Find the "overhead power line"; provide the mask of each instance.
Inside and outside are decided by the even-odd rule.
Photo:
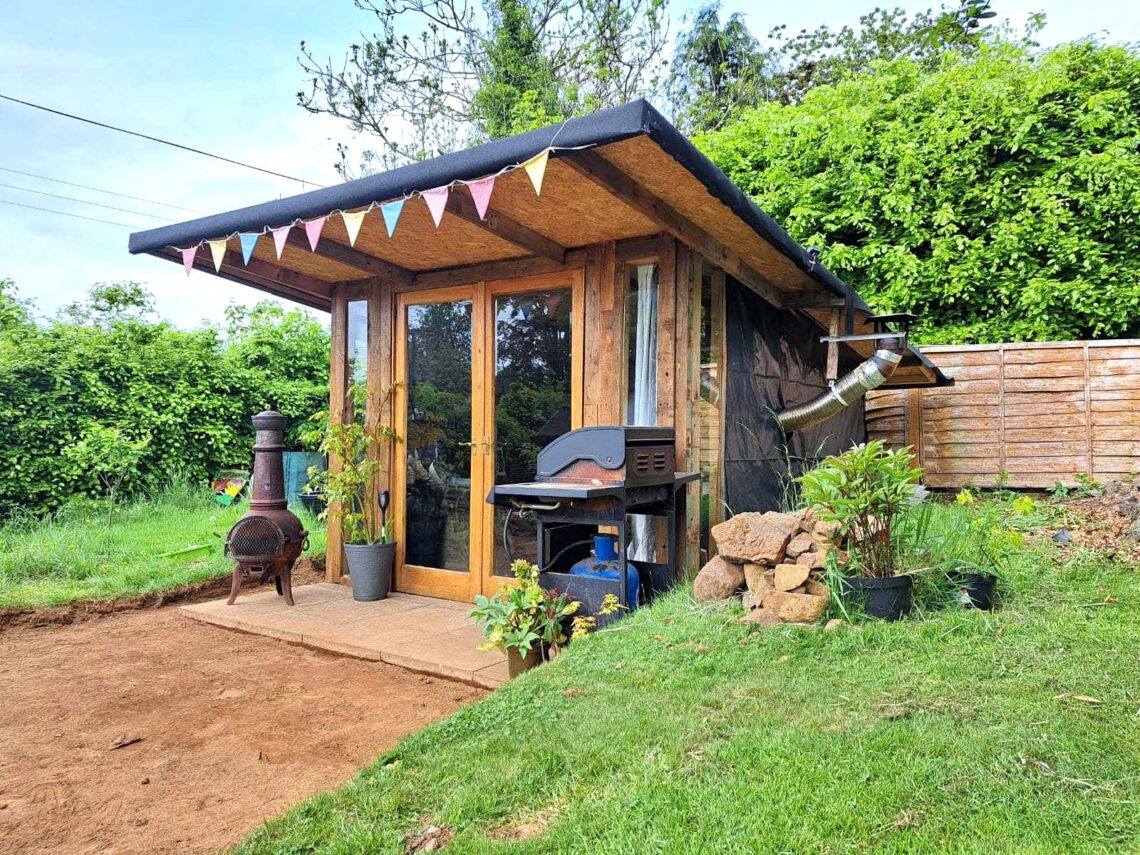
[[[319,187],[324,186],[314,182],[290,176],[261,167],[157,137],[76,115],[0,93],[1,99],[88,124],[151,141],[249,169],[300,183]]]
[[[182,206],[127,194],[115,191],[37,174],[0,166],[0,171],[73,187],[155,205],[205,215],[207,212]]]
[[[70,196],[46,192],[0,182],[0,187],[16,190],[68,201],[89,205],[114,211],[127,213],[161,220],[168,223],[172,221],[160,216],[144,212],[107,205]]]
[[[34,210],[65,216],[132,229],[141,230],[143,227],[127,224],[61,211],[0,199],[0,204],[4,204]]]

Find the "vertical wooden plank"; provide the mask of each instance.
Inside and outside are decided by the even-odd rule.
[[[599,406],[603,381],[600,370],[593,370],[599,366],[602,342],[601,319],[602,315],[601,296],[603,272],[602,246],[596,245],[588,248],[584,272],[583,326],[584,330],[584,364],[591,367],[584,377],[582,393],[583,400],[582,417],[584,426],[601,424]]]
[[[1089,344],[1086,340],[1082,346],[1084,386],[1084,401],[1085,405],[1084,418],[1084,435],[1087,452],[1087,471],[1090,478],[1094,478],[1093,443],[1092,439],[1093,433],[1091,403],[1090,363]]]
[[[678,293],[687,293],[687,287],[678,281],[678,243],[671,237],[662,237],[659,255],[657,363],[657,423],[661,425],[675,425],[679,402],[675,397],[675,379],[680,344],[677,340],[678,327]],[[678,442],[684,442],[683,438],[678,434]],[[686,260],[692,255],[686,250]]]
[[[839,347],[838,342],[830,341],[827,348],[826,379],[830,381],[838,380],[838,365]],[[832,307],[829,328],[829,336],[834,337],[839,336],[843,312],[842,307]]]
[[[627,378],[624,359],[626,345],[625,336],[625,294],[624,265],[618,264],[615,256],[616,248],[614,242],[607,242],[602,248],[600,285],[599,344],[598,379],[599,387],[598,418],[600,424],[621,424],[624,419],[624,406],[627,390]]]
[[[913,447],[916,462],[919,466],[923,466],[923,456],[921,390],[916,388],[908,390],[905,400],[906,414],[906,420],[900,445],[904,446],[909,445]]]
[[[347,326],[346,303],[343,286],[334,286],[331,308],[331,335],[329,393],[329,420],[333,423],[342,423],[346,399],[346,356]],[[326,580],[330,582],[339,582],[344,575],[344,566],[342,548],[343,540],[339,523],[334,519],[328,523],[327,537]],[[341,462],[337,456],[331,456],[328,463],[330,471],[338,472]]]
[[[716,418],[716,461],[715,478],[710,491],[710,527],[724,520],[724,482],[725,416],[727,396],[728,359],[726,324],[726,276],[723,270],[715,269],[712,275],[711,309],[710,328],[717,351],[717,378],[719,397]],[[715,540],[710,537],[710,557],[716,554]]]
[[[1002,473],[1006,472],[1006,451],[1005,428],[1006,417],[1004,396],[1005,392],[1005,377],[1006,373],[1005,360],[1005,347],[1003,344],[997,351],[998,365],[998,411],[997,415],[999,435],[998,439],[999,457],[995,479],[1003,477]]]
[[[686,438],[685,471],[700,471],[701,442],[698,408],[700,396],[701,308],[701,292],[704,269],[701,256],[690,250],[686,285],[684,289],[678,288],[678,327],[683,336],[678,335],[678,349],[683,358],[679,363],[677,396],[679,420],[678,431],[683,421]],[[680,556],[682,571],[693,577],[700,566],[700,531],[701,485],[699,480],[686,488],[687,497],[685,511],[683,549]]]
[[[585,359],[585,320],[584,316],[585,306],[584,283],[585,271],[579,270],[573,273],[572,300],[571,352],[573,362],[571,376],[571,429],[577,429],[583,426],[584,411]]]

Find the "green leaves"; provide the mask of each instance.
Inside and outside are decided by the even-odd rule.
[[[970,55],[945,54],[933,64],[901,59],[814,90],[797,106],[761,105],[724,131],[698,139],[699,146],[800,242],[824,246],[824,263],[852,283],[877,311],[911,311],[921,316],[915,338],[924,344],[1121,337],[1140,335],[1140,56],[1133,48],[1079,43],[1039,53],[991,38]]]

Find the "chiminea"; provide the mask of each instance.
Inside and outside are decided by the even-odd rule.
[[[287,509],[282,453],[284,449],[283,432],[288,419],[274,411],[263,411],[252,418],[256,433],[250,507],[246,514],[230,529],[226,540],[225,555],[238,562],[233,572],[229,605],[235,603],[243,578],[253,572],[260,572],[259,585],[274,578],[277,593],[284,596],[289,606],[294,605],[291,587],[291,572],[296,559],[306,547],[308,534],[297,517]]]

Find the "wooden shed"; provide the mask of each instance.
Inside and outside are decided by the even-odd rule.
[[[538,449],[566,430],[587,425],[655,423],[674,427],[680,463],[702,474],[689,488],[678,524],[685,566],[694,569],[708,546],[708,528],[730,513],[776,507],[788,469],[866,437],[861,401],[818,425],[783,436],[772,414],[828,393],[829,383],[869,359],[874,351],[866,303],[757,207],[647,102],[637,102],[329,188],[131,235],[130,252],[155,255],[332,313],[330,411],[335,419],[384,419],[399,434],[380,484],[392,492],[398,543],[396,589],[464,601],[495,589],[508,570],[495,533],[502,514],[483,500],[492,485],[533,478]],[[909,345],[885,385],[902,388],[943,384],[946,378]],[[385,405],[354,414],[351,384],[396,389]],[[343,577],[340,532],[329,530],[328,577]],[[845,334],[857,338],[840,343],[821,339]]]

